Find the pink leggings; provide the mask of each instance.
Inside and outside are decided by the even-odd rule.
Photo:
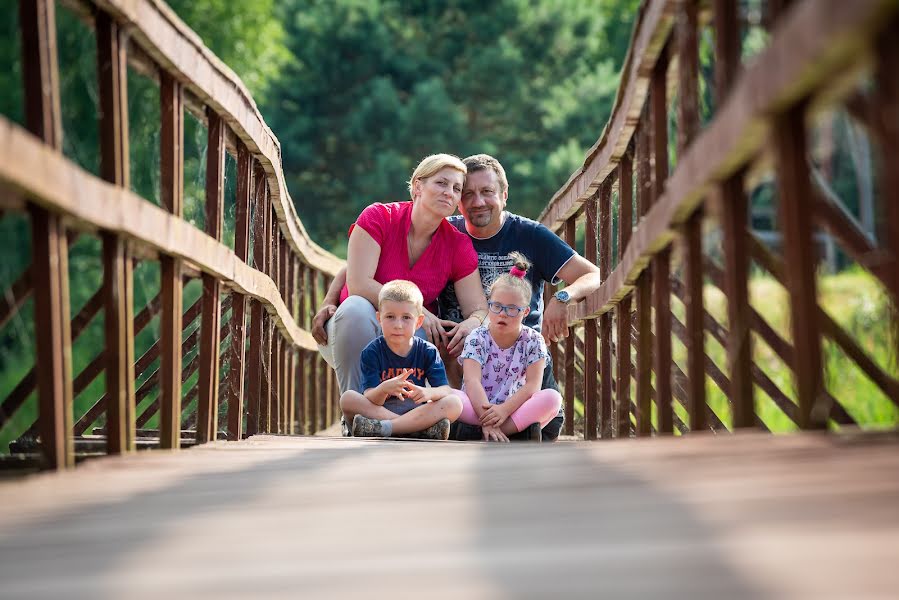
[[[521,431],[533,423],[539,422],[542,428],[559,413],[562,401],[562,397],[558,391],[551,389],[545,389],[537,392],[525,401],[510,417],[517,430]],[[459,396],[463,404],[463,409],[458,421],[472,425],[480,425],[479,419],[473,408],[470,399],[463,391],[454,390],[454,394]]]

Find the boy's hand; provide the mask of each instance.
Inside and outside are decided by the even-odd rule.
[[[406,386],[408,390],[405,394],[406,398],[413,401],[414,403],[419,404],[425,403],[429,401],[428,394],[424,388],[415,384],[407,382]]]
[[[484,441],[509,442],[509,438],[505,435],[499,427],[493,427],[483,426],[482,429],[483,437]]]
[[[507,408],[505,404],[485,406],[483,407],[486,409],[480,419],[482,427],[486,428],[490,427],[495,428],[499,428],[507,419],[511,411]]]
[[[386,380],[380,384],[381,390],[389,397],[395,397],[399,399],[403,399],[408,396],[411,391],[410,387],[415,385],[407,382],[407,378],[414,372],[414,369],[409,369],[404,369],[400,375]]]

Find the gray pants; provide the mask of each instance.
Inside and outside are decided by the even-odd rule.
[[[319,345],[320,354],[329,365],[335,370],[341,394],[350,389],[363,393],[360,357],[363,349],[372,341],[382,334],[381,328],[376,316],[376,310],[366,298],[353,295],[344,300],[338,307],[335,313],[325,326],[328,339],[327,345]],[[415,336],[425,338],[424,328],[419,328],[416,332]]]

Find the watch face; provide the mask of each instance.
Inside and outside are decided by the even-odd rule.
[[[563,303],[568,303],[570,299],[570,296],[568,292],[564,290],[562,290],[555,293],[554,295],[556,299]]]

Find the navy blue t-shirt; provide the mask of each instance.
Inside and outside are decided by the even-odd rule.
[[[525,325],[540,331],[542,323],[544,282],[558,283],[557,273],[575,254],[574,250],[559,237],[542,224],[518,215],[508,213],[502,228],[493,237],[481,239],[470,236],[478,258],[478,268],[486,296],[493,281],[503,273],[509,273],[514,261],[507,255],[512,252],[520,252],[533,264],[526,276],[532,287],[530,312],[524,321]],[[462,317],[454,289],[450,284],[438,298],[438,308],[441,318],[459,322]],[[449,222],[462,232],[468,234],[462,215],[449,216]]]
[[[412,348],[407,356],[399,356],[390,349],[384,337],[380,336],[365,346],[361,354],[362,391],[374,388],[384,381],[400,375],[404,369],[414,368],[415,370],[406,380],[424,388],[426,380],[433,387],[448,385],[445,369],[438,350],[434,345],[419,337],[414,337]]]

